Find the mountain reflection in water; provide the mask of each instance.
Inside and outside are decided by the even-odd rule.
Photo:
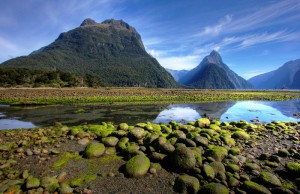
[[[292,100],[290,101],[273,102],[257,101],[220,102],[215,102],[191,104],[177,104],[131,105],[103,105],[65,106],[48,106],[26,107],[18,107],[0,106],[0,129],[27,128],[31,128],[35,126],[45,126],[54,124],[56,122],[71,126],[81,124],[92,124],[104,122],[112,122],[115,124],[125,122],[131,125],[141,122],[167,123],[172,120],[185,123],[196,120],[205,114],[212,119],[219,119],[222,121],[245,120],[249,122],[254,119],[264,122],[269,122],[277,120],[282,121],[292,121],[299,122],[300,120],[292,115],[300,112],[300,100]],[[77,110],[84,110],[79,112]]]

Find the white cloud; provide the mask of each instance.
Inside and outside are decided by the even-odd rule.
[[[181,69],[189,70],[193,68],[199,64],[201,59],[199,56],[189,55],[188,56],[168,57],[158,57],[157,59],[158,61],[163,67],[175,70],[183,70]]]

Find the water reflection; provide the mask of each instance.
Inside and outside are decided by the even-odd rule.
[[[199,113],[195,110],[189,107],[175,107],[171,106],[161,112],[160,112],[156,119],[153,120],[154,123],[167,123],[173,120],[184,123],[188,121],[193,121],[201,117]]]
[[[115,105],[97,106],[93,105],[89,106],[54,106],[22,107],[14,107],[0,106],[0,129],[9,128],[31,128],[35,126],[44,126],[51,125],[56,122],[60,122],[67,125],[76,125],[84,123],[91,123],[112,122],[116,124],[123,122],[131,124],[148,121],[158,123],[165,123],[173,120],[184,123],[195,120],[201,117],[205,114],[214,119],[220,119],[221,121],[244,120],[250,121],[253,119],[257,119],[262,122],[270,122],[275,120],[286,121],[300,121],[300,119],[293,117],[293,114],[300,112],[300,100],[291,100],[293,101],[275,102],[252,101],[230,102],[218,102],[193,104],[151,105]]]
[[[286,106],[278,106],[279,105],[277,104],[285,105],[289,103],[283,103],[279,102],[275,103],[271,103],[250,101],[245,101],[247,102],[239,102],[229,109],[221,116],[220,120],[223,121],[234,121],[243,119],[249,122],[254,119],[257,119],[262,122],[283,121],[290,121],[295,122],[300,121],[300,119],[295,118],[291,115],[293,115],[293,111],[290,109],[286,109]],[[273,107],[270,105],[277,105]],[[296,111],[297,109],[293,110]]]

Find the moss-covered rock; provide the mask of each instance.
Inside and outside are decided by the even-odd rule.
[[[284,149],[279,149],[278,151],[278,155],[281,157],[287,157],[289,154],[288,150]]]
[[[237,131],[233,133],[232,136],[233,138],[238,139],[242,139],[246,140],[250,139],[250,135],[248,134],[244,131]]]
[[[300,176],[300,163],[294,162],[287,162],[285,166],[286,166],[287,170],[292,173],[294,174],[292,175]]]
[[[184,174],[186,175],[181,175],[176,179],[174,187],[176,191],[178,191],[180,193],[188,193],[195,194],[199,191],[200,185],[200,184],[197,178]]]
[[[204,164],[203,167],[203,172],[205,176],[206,177],[212,179],[216,178],[215,177],[215,172],[213,168],[209,165],[208,164]]]
[[[118,127],[119,130],[127,131],[129,127],[127,123],[120,123]]]
[[[94,158],[99,157],[103,155],[105,151],[105,147],[104,144],[100,143],[93,142],[89,144],[88,144],[86,148],[85,149],[85,156],[88,158]]]
[[[145,135],[145,130],[143,128],[139,127],[136,127],[134,128],[129,132],[130,136],[138,140],[143,138]]]
[[[164,152],[168,154],[169,154],[175,151],[175,147],[170,143],[164,143],[160,145],[160,149]]]
[[[198,136],[194,138],[194,142],[195,141],[197,145],[205,147],[208,147],[209,141],[206,137]]]
[[[250,192],[248,193],[263,194],[271,194],[271,192],[265,187],[259,184],[252,181],[245,181],[243,186],[244,186],[245,191]]]
[[[68,194],[73,193],[73,188],[70,187],[69,184],[65,183],[61,183],[60,185],[59,192],[62,194]]]
[[[268,187],[276,187],[276,186],[280,187],[282,185],[281,182],[276,175],[273,174],[268,172],[261,172],[259,177],[260,183]]]
[[[229,194],[229,192],[228,188],[223,185],[219,183],[208,183],[201,187],[200,192],[199,190],[199,194]]]
[[[228,154],[228,152],[226,148],[219,146],[215,146],[211,147],[212,148],[206,150],[205,152],[205,156],[214,158],[217,161],[222,161]]]
[[[210,120],[207,118],[202,118],[198,119],[195,123],[195,127],[199,127],[203,128],[204,127],[208,127],[210,124]]]
[[[125,166],[126,172],[129,177],[135,178],[139,178],[144,177],[147,173],[150,167],[150,160],[144,155],[136,155],[127,162]]]
[[[245,169],[251,171],[251,170],[255,170],[259,171],[260,170],[260,166],[258,164],[254,163],[246,163],[245,165]]]
[[[233,173],[237,172],[241,169],[240,168],[238,165],[234,164],[229,164],[226,166],[226,170]]]
[[[233,147],[229,149],[228,152],[228,153],[233,155],[237,155],[241,153],[241,150],[237,147]]]
[[[26,186],[25,184],[26,189],[31,189],[38,188],[40,185],[40,180],[38,179],[39,178],[29,177],[26,182]]]
[[[59,183],[57,179],[54,177],[43,177],[41,180],[41,186],[47,191],[52,192],[56,191],[59,187]]]
[[[102,138],[102,143],[106,146],[111,147],[115,147],[117,144],[119,140],[117,137],[111,136],[109,137]]]
[[[179,147],[175,149],[175,150],[171,155],[171,163],[174,169],[181,171],[189,170],[196,166],[196,161],[195,156],[192,150],[186,147]]]

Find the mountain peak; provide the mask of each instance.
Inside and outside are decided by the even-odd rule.
[[[102,24],[108,24],[114,27],[123,27],[127,29],[131,29],[132,27],[127,23],[122,20],[109,19],[104,21],[103,20]]]
[[[215,50],[213,50],[210,54],[203,59],[203,61],[206,65],[206,63],[210,63],[219,65],[223,64],[222,58],[220,54]]]
[[[88,26],[95,25],[98,23],[93,20],[89,18],[88,18],[86,19],[82,22],[80,26]]]

